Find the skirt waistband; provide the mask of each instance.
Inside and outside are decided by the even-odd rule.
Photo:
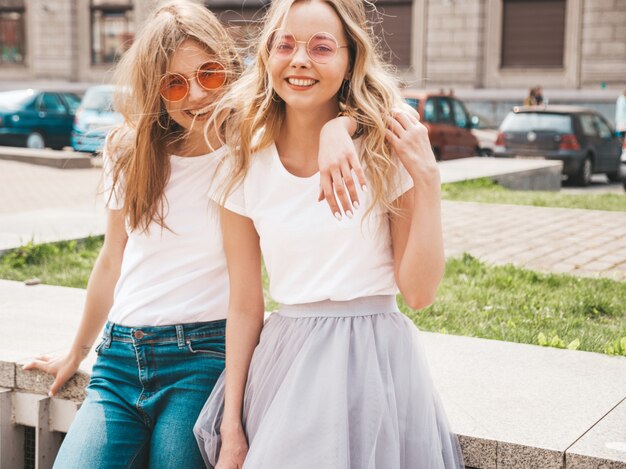
[[[380,295],[357,298],[345,301],[339,301],[325,300],[316,302],[292,305],[281,304],[277,312],[281,316],[298,318],[303,317],[346,317],[369,316],[384,313],[399,313],[395,295]]]

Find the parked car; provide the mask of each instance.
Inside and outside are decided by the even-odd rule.
[[[115,92],[115,87],[111,85],[102,85],[88,88],[76,113],[71,138],[72,147],[77,151],[94,153],[101,150],[105,140],[106,136],[111,129],[123,122],[123,116],[118,112],[113,109],[113,96]]]
[[[421,117],[422,123],[427,127],[431,144],[437,160],[447,160],[480,155],[480,150],[478,140],[472,133],[472,119],[463,102],[454,96],[438,93],[429,93],[410,90],[403,90],[404,101],[417,110]]]
[[[580,185],[585,186],[590,183],[591,175],[597,173],[605,173],[610,181],[619,181],[621,177],[620,172],[620,155],[622,151],[622,142],[605,118],[594,110],[573,106],[550,105],[542,107],[533,106],[514,108],[504,119],[499,129],[494,156],[499,157],[539,157],[551,160],[563,160],[563,173]]]
[[[0,145],[23,146],[40,149],[47,147],[59,149],[70,145],[70,136],[75,112],[80,102],[80,98],[75,93],[27,89],[19,90],[0,92]]]
[[[492,156],[494,152],[498,131],[498,126],[494,123],[484,116],[475,113],[472,117],[472,127],[471,131],[478,141],[479,151],[480,155],[485,156]]]

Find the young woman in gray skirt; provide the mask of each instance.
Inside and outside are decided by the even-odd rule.
[[[451,433],[431,379],[415,325],[397,310],[396,294],[400,291],[411,308],[420,309],[432,303],[445,268],[440,211],[440,179],[426,130],[413,113],[402,107],[397,87],[376,52],[362,0],[275,0],[269,9],[255,66],[248,70],[225,97],[225,107],[240,110],[231,116],[231,160],[225,170],[229,176],[225,191],[214,196],[223,203],[222,222],[230,279],[230,298],[226,336],[226,369],[200,415],[195,431],[208,466],[223,469],[417,469],[462,467],[462,460],[456,439]],[[310,200],[319,190],[317,147],[323,125],[339,114],[353,115],[363,130],[355,144],[368,181],[345,218]],[[261,273],[262,255],[270,278],[270,295],[282,305],[263,325],[264,309]]]

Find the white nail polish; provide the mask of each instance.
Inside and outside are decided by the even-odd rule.
[[[357,209],[361,206],[360,205],[358,201],[354,201],[353,204],[354,208]]]
[[[350,219],[354,218],[353,217],[353,215],[352,211],[349,210],[345,212],[347,217]]]
[[[339,212],[335,212],[334,214],[335,218],[337,218],[340,222],[342,219],[342,217],[340,213]]]
[[[362,189],[364,192],[368,192],[367,186],[366,185],[362,185]]]

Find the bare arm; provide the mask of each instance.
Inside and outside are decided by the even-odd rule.
[[[95,263],[88,282],[85,306],[73,344],[69,352],[64,356],[51,359],[47,357],[40,357],[24,366],[24,370],[39,369],[55,376],[55,380],[50,388],[49,395],[55,395],[65,383],[77,370],[80,364],[88,354],[105,322],[113,302],[114,289],[119,276],[123,254],[127,239],[123,214],[121,210],[107,210],[107,223],[104,244]]]
[[[245,388],[250,362],[255,348],[258,343],[263,323],[264,307],[261,273],[261,254],[258,235],[251,220],[226,209],[222,209],[222,227],[230,280],[230,298],[226,330],[226,370],[224,415],[221,427],[222,445],[217,468],[241,468],[247,450],[247,446],[241,420]]]
[[[416,116],[408,112],[398,111],[389,120],[389,130],[387,136],[395,152],[413,180],[414,187],[394,201],[399,213],[391,215],[391,231],[396,280],[400,290],[409,306],[415,309],[421,309],[431,304],[434,300],[445,269],[445,261],[441,217],[440,190],[440,179],[436,161],[429,142],[427,130],[418,120]]]

